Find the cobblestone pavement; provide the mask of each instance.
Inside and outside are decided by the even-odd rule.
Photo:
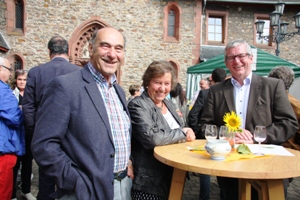
[[[188,173],[190,174],[190,180],[186,180],[182,200],[198,200],[199,198],[199,189],[200,185],[199,181],[199,177],[192,173]],[[300,198],[300,177],[298,177],[293,179],[293,180],[288,188],[288,195],[287,200],[299,200]],[[220,200],[219,196],[220,190],[218,186],[217,181],[215,176],[211,176],[211,183],[210,196],[210,200]]]
[[[183,196],[182,200],[198,200],[199,192],[199,177],[196,175],[198,174],[190,173],[189,172],[190,180],[186,180]],[[288,196],[287,200],[299,200],[300,198],[300,177],[298,177],[293,179],[293,180],[288,188]],[[212,176],[211,175],[211,179],[210,200],[219,200],[219,193],[220,191],[217,182],[216,177]],[[31,191],[34,196],[36,196],[38,192],[38,167],[34,161],[33,163],[33,175]],[[18,200],[23,200],[20,194],[21,192],[19,189],[17,192],[17,196]]]

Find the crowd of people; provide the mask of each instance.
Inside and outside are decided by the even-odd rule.
[[[245,40],[236,40],[229,42],[226,46],[224,54],[226,66],[230,72],[230,78],[222,68],[214,69],[210,77],[200,81],[200,87],[193,98],[193,108],[189,110],[184,88],[178,81],[173,67],[168,61],[153,61],[146,69],[142,77],[142,84],[134,84],[129,87],[130,96],[127,100],[124,90],[117,82],[115,71],[124,63],[125,53],[125,39],[121,32],[111,27],[95,30],[89,42],[89,50],[90,60],[82,69],[68,62],[68,42],[60,36],[53,36],[47,44],[51,61],[28,70],[16,70],[13,78],[14,69],[7,59],[0,57],[0,188],[0,200],[16,200],[16,194],[18,171],[21,171],[21,195],[28,200],[80,200],[84,199],[145,200],[168,200],[173,168],[156,160],[153,154],[155,146],[194,141],[196,139],[204,139],[204,131],[207,124],[214,124],[218,126],[224,125],[223,114],[234,110],[242,119],[242,131],[236,133],[236,143],[254,143],[253,132],[256,125],[263,125],[267,127],[267,144],[281,144],[286,147],[300,150],[299,122],[300,118],[300,101],[291,96],[288,91],[294,79],[293,69],[284,66],[276,67],[270,72],[269,77],[261,77],[252,72],[251,67],[253,57],[250,45]],[[217,177],[220,190],[220,199],[238,200],[238,180],[233,178]],[[200,174],[199,200],[210,198],[210,175]],[[30,192],[33,158],[39,166],[39,191],[36,198]],[[257,199],[257,192],[253,189],[252,199]],[[290,180],[284,180],[285,192]],[[13,89],[9,85],[9,81],[14,78]]]

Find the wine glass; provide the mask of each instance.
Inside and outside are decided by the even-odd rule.
[[[217,138],[217,126],[215,125],[206,125],[205,134],[205,138],[208,140],[213,140]]]
[[[254,138],[259,144],[258,151],[259,152],[254,154],[258,155],[264,155],[261,152],[261,142],[265,141],[266,139],[266,127],[264,126],[256,126],[255,129],[254,134]]]
[[[228,127],[226,126],[220,126],[219,133],[219,138],[220,140],[224,140],[228,139]]]

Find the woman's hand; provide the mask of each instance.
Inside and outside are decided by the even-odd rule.
[[[128,167],[127,170],[127,176],[131,178],[133,181],[134,177],[133,166],[131,161],[129,161],[127,167]]]
[[[186,127],[182,129],[184,130],[183,131],[185,132],[186,136],[186,141],[189,142],[194,141],[196,138],[194,131],[190,128]]]

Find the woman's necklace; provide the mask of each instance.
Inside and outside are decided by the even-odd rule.
[[[164,103],[162,102],[161,101],[161,105],[162,106],[158,107],[161,111],[163,108]]]

